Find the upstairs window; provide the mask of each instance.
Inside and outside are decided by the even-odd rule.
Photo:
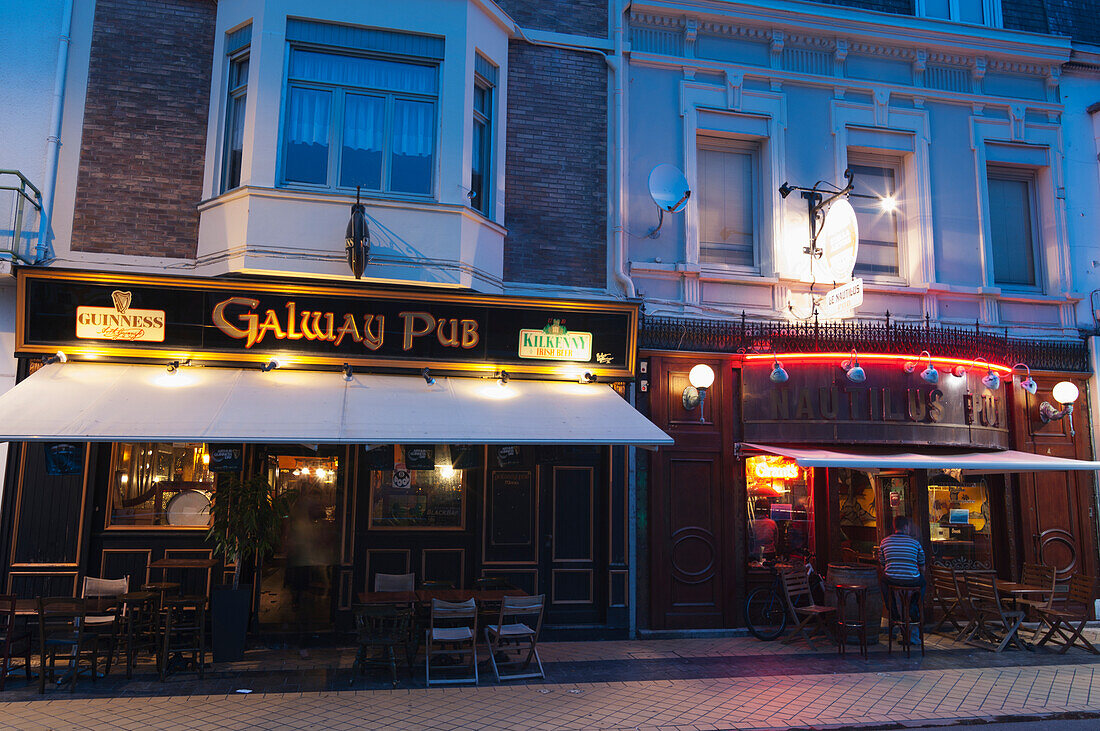
[[[697,151],[699,202],[699,263],[723,265],[744,269],[755,269],[758,265],[756,250],[758,223],[756,212],[756,198],[758,187],[758,148],[757,144],[712,137],[699,137]]]
[[[853,196],[848,199],[856,213],[859,232],[859,246],[853,275],[859,277],[896,277],[900,276],[899,251],[901,212],[902,201],[899,195],[903,171],[901,160],[883,156],[849,153],[849,167],[854,177],[854,193],[872,198]]]
[[[1039,264],[1036,243],[1038,239],[1035,217],[1037,208],[1035,204],[1035,179],[1031,170],[989,166],[987,173],[989,214],[994,283],[999,286],[1028,289],[1039,287]]]
[[[476,57],[473,104],[473,133],[471,163],[471,188],[470,192],[471,206],[485,215],[489,215],[491,205],[493,141],[493,112],[495,100],[495,88],[498,76],[496,68],[479,54]]]
[[[1000,0],[916,0],[916,14],[920,16],[980,25],[1001,26],[1001,13]]]
[[[291,47],[289,64],[282,179],[286,184],[301,184],[331,189],[352,189],[359,185],[366,191],[427,196],[432,195],[438,96],[438,65]]]
[[[222,169],[221,193],[239,187],[241,180],[244,140],[245,112],[249,66],[249,45],[251,38],[251,24],[226,35],[226,45],[229,61],[226,103],[226,116],[224,150],[224,157]]]

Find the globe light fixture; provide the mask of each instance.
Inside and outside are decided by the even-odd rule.
[[[1063,408],[1057,409],[1046,400],[1041,403],[1039,409],[1040,417],[1043,423],[1047,423],[1065,418],[1070,416],[1070,435],[1075,437],[1075,433],[1072,422],[1073,404],[1079,396],[1079,388],[1070,381],[1061,381],[1053,387],[1052,396]]]
[[[707,390],[712,386],[715,376],[713,369],[705,364],[697,364],[690,371],[688,377],[690,385],[685,388],[682,395],[682,400],[685,410],[693,410],[697,405],[700,409],[700,422],[705,421],[703,407]]]

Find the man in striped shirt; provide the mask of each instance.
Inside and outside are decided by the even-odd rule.
[[[879,559],[882,566],[881,589],[892,616],[898,616],[898,611],[893,601],[891,586],[920,587],[919,596],[914,596],[910,611],[910,619],[918,620],[926,584],[924,569],[926,558],[923,548],[918,540],[914,537],[915,527],[912,521],[906,516],[896,516],[894,520],[894,532],[882,540],[879,547]],[[911,633],[911,641],[917,642],[915,626]]]

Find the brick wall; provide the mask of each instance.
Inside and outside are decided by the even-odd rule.
[[[497,4],[524,28],[602,37],[607,37],[609,17],[608,0],[496,0]]]
[[[507,281],[593,287],[606,287],[607,157],[607,73],[605,61],[596,55],[537,46],[513,40],[509,51],[508,116],[506,163],[506,225],[509,232],[504,249],[504,276]]]
[[[118,254],[172,257],[194,257],[197,243],[199,202],[203,175],[216,4],[213,0],[98,0],[96,4],[76,197],[72,245],[75,250]]]

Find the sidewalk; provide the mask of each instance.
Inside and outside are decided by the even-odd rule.
[[[321,649],[302,659],[295,650],[254,650],[240,663],[216,667],[200,682],[193,672],[176,674],[163,684],[157,681],[151,665],[141,667],[131,682],[115,672],[97,682],[82,680],[75,694],[51,687],[43,697],[17,677],[0,696],[0,728],[193,729],[235,728],[548,729],[712,729],[915,725],[919,722],[1045,715],[1072,712],[1096,713],[1100,727],[1100,657],[1075,649],[1062,656],[1050,651],[992,653],[932,635],[925,658],[874,648],[868,661],[853,653],[841,658],[821,642],[814,653],[801,641],[788,646],[746,638],[546,643],[541,648],[548,681],[497,685],[488,671],[479,686],[424,687],[422,666],[395,691],[377,675],[364,677],[353,674],[351,649]]]

